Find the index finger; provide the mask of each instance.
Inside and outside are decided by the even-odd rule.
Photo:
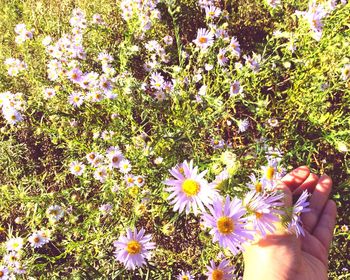
[[[292,171],[286,175],[281,179],[282,182],[287,185],[292,192],[304,182],[308,177],[310,173],[310,171],[308,167],[306,166],[300,166]]]

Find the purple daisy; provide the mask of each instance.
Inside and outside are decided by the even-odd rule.
[[[300,216],[302,212],[303,213],[308,212],[310,211],[309,204],[310,204],[307,200],[310,195],[307,190],[304,190],[295,204],[293,205],[292,214],[291,220],[288,226],[288,230],[291,232],[296,234],[296,236],[300,236],[301,235],[305,236],[305,234]]]
[[[214,242],[218,241],[220,246],[230,249],[230,250],[235,256],[238,252],[243,249],[242,244],[249,240],[253,240],[253,236],[250,230],[244,229],[247,222],[247,218],[241,217],[246,214],[246,211],[242,205],[242,203],[239,199],[235,198],[231,201],[228,195],[224,203],[221,199],[214,200],[213,207],[209,207],[210,214],[204,213],[202,217],[205,225],[211,228],[210,232],[213,236],[213,240]]]
[[[226,54],[226,50],[224,49],[220,49],[218,55],[217,54],[218,64],[221,66],[225,66],[229,60],[228,59],[225,55]]]
[[[136,227],[134,231],[129,228],[126,236],[121,236],[118,240],[113,243],[114,247],[116,248],[114,253],[117,260],[123,263],[126,268],[134,270],[138,267],[142,267],[146,263],[145,259],[150,259],[151,255],[150,250],[154,249],[156,245],[155,243],[150,241],[152,237],[150,234],[144,235],[145,231],[142,227],[138,233]]]
[[[208,280],[218,280],[216,279],[225,280],[229,280],[234,279],[234,275],[235,276],[233,272],[234,271],[234,267],[230,265],[228,260],[222,260],[218,266],[216,266],[214,261],[212,259],[210,262],[210,266],[207,266],[208,271],[206,274],[207,277],[208,275]]]
[[[262,236],[266,236],[267,232],[274,233],[276,228],[275,228],[274,224],[280,220],[278,216],[280,212],[272,206],[281,206],[282,203],[280,202],[283,198],[284,194],[280,194],[273,196],[263,196],[259,193],[254,192],[256,191],[252,191],[245,195],[244,204],[247,210],[251,214],[248,218],[251,223],[254,230]]]
[[[194,280],[194,278],[189,271],[183,271],[177,276],[177,280]]]
[[[205,206],[209,206],[212,202],[215,197],[218,196],[217,190],[203,178],[207,172],[206,170],[197,175],[198,167],[193,167],[193,161],[190,161],[190,164],[185,161],[179,167],[175,167],[170,170],[169,171],[174,178],[174,179],[166,179],[163,183],[171,187],[166,188],[165,190],[172,193],[168,196],[168,200],[173,200],[169,203],[174,204],[174,211],[183,212],[186,208],[186,214],[190,214],[191,208],[196,216],[198,213],[198,208],[203,212],[205,212]]]

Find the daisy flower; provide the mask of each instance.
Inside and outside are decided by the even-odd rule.
[[[274,233],[275,229],[274,223],[279,221],[279,217],[276,215],[280,212],[274,210],[272,207],[273,204],[267,202],[273,202],[278,200],[282,200],[285,194],[280,194],[277,196],[270,197],[266,199],[259,193],[254,192],[256,191],[252,191],[245,195],[243,203],[247,210],[251,214],[248,218],[252,225],[255,231],[263,236],[266,236],[267,232]]]
[[[139,175],[135,177],[135,184],[140,187],[144,185],[145,183],[144,177]]]
[[[104,183],[107,177],[107,169],[103,166],[98,167],[95,171],[93,175],[95,179],[101,181],[99,182]]]
[[[46,212],[50,219],[55,220],[53,221],[58,221],[63,218],[64,214],[64,211],[62,207],[58,205],[53,205],[49,207]]]
[[[129,161],[130,160],[124,159],[120,161],[119,166],[120,172],[125,173],[123,174],[128,174],[126,173],[130,172],[131,168],[131,165]]]
[[[9,272],[8,268],[4,266],[0,266],[0,280],[4,280],[9,279]]]
[[[205,49],[211,46],[214,42],[214,34],[204,28],[199,28],[197,32],[197,36],[195,40],[192,41],[199,47],[203,49]]]
[[[253,57],[249,56],[245,56],[243,57],[245,60],[246,65],[254,72],[258,72],[260,69],[261,55],[256,55],[258,54],[253,53]]]
[[[206,266],[208,271],[206,274],[207,277],[208,275],[208,280],[219,280],[217,279],[224,280],[229,280],[234,279],[235,276],[233,272],[234,271],[234,267],[230,265],[228,260],[224,260],[220,262],[218,266],[216,266],[214,261],[212,259],[210,262],[210,266]]]
[[[274,181],[276,178],[277,171],[278,159],[277,159],[273,157],[268,157],[267,160],[268,160],[268,164],[266,166],[262,166],[263,175],[263,179],[267,180],[268,183],[270,183],[270,189],[273,189],[274,185]]]
[[[269,118],[267,121],[268,124],[272,127],[278,127],[279,123],[277,119],[275,118]]]
[[[170,35],[166,35],[163,39],[164,43],[167,45],[172,45],[173,43],[173,39]]]
[[[11,267],[14,267],[18,265],[21,258],[21,255],[17,252],[12,251],[12,252],[9,253],[4,255],[3,258],[4,263],[5,263]]]
[[[236,95],[242,93],[243,89],[243,87],[241,86],[239,81],[235,80],[232,84],[231,82],[230,89],[230,96]]]
[[[224,148],[225,144],[225,141],[222,139],[211,139],[210,143],[214,149],[220,149]]]
[[[173,210],[181,213],[185,210],[188,215],[192,209],[195,215],[198,215],[198,208],[203,212],[205,212],[205,206],[209,206],[213,200],[218,194],[214,187],[210,184],[203,178],[207,172],[206,170],[197,175],[198,167],[193,167],[193,161],[191,160],[189,164],[185,160],[179,167],[175,167],[169,170],[170,174],[175,178],[168,179],[164,181],[164,184],[171,187],[166,188],[165,190],[172,193],[168,196],[168,200],[173,200],[169,202],[174,205]]]
[[[307,190],[304,190],[295,204],[293,205],[292,214],[291,220],[288,225],[288,230],[291,232],[296,234],[296,236],[300,236],[301,235],[305,236],[305,234],[300,216],[302,212],[303,213],[311,211],[310,210],[309,206],[310,204],[307,200],[310,195]]]
[[[194,280],[194,278],[189,271],[181,271],[181,273],[177,276],[177,280]]]
[[[249,125],[249,123],[248,119],[243,119],[245,120],[239,120],[237,121],[238,129],[239,132],[244,132],[248,129]]]
[[[247,183],[247,185],[250,189],[251,190],[256,192],[257,193],[262,193],[266,190],[267,186],[266,185],[267,181],[266,180],[258,179],[253,172],[252,174],[248,176],[250,178],[251,182],[249,183]]]
[[[134,232],[129,228],[127,232],[126,236],[121,236],[118,240],[113,243],[114,247],[116,248],[114,254],[117,260],[123,263],[126,269],[130,269],[134,270],[138,267],[141,267],[146,264],[146,260],[150,259],[151,255],[150,251],[154,249],[156,245],[154,242],[151,242],[151,237],[150,233],[145,235],[145,231],[142,227],[139,233],[135,227]]]
[[[110,152],[107,156],[110,161],[110,165],[109,163],[110,168],[119,168],[120,166],[121,161],[124,160],[124,157],[121,151],[120,150],[117,150]]]
[[[209,6],[205,7],[206,17],[209,18],[213,19],[219,17],[221,13],[221,9],[217,7],[210,5],[212,6]]]
[[[84,164],[80,162],[75,161],[71,163],[70,162],[69,169],[70,167],[70,171],[73,175],[78,176],[82,175],[85,169],[85,165]]]
[[[8,240],[7,239],[6,246],[7,251],[14,251],[18,252],[19,251],[23,248],[23,244],[24,244],[23,238],[17,237],[16,238],[12,238]]]
[[[216,199],[213,204],[213,207],[209,207],[210,213],[204,213],[202,217],[204,222],[204,225],[211,228],[210,232],[213,236],[213,242],[218,242],[221,247],[227,248],[235,255],[241,250],[243,249],[242,244],[249,240],[253,240],[253,236],[249,230],[245,229],[245,226],[247,222],[247,218],[241,217],[246,214],[246,211],[242,205],[242,203],[239,199],[235,198],[231,201],[228,195],[225,201],[223,201],[220,199]]]
[[[225,56],[226,50],[224,49],[220,49],[218,55],[217,54],[218,64],[221,66],[225,66],[227,64],[228,60],[229,59]]]
[[[44,97],[45,99],[49,99],[55,96],[56,94],[56,93],[55,89],[51,88],[48,88],[44,89]]]
[[[28,240],[31,244],[31,246],[35,248],[39,248],[43,246],[45,244],[49,242],[49,238],[48,237],[44,231],[36,231],[38,232],[34,232],[28,239]]]
[[[80,93],[82,92],[74,92],[70,95],[69,95],[68,99],[69,103],[75,107],[77,107],[81,106],[84,100],[84,98],[82,94]]]
[[[82,71],[78,68],[75,68],[73,69],[67,73],[68,78],[73,82],[78,83],[80,83],[82,80],[83,75]]]
[[[135,185],[135,176],[131,174],[126,174],[124,178],[126,183],[128,187],[131,187]]]
[[[229,49],[234,56],[240,57],[241,53],[240,44],[237,39],[236,37],[232,37],[228,48],[229,48]]]
[[[164,82],[164,78],[161,73],[156,72],[154,73],[152,73],[150,79],[151,79],[150,83],[152,88],[157,90],[161,90],[163,87],[165,80]]]
[[[109,213],[110,213],[113,208],[112,204],[108,203],[106,204],[104,204],[99,207],[99,211],[104,215],[108,214]]]
[[[3,107],[2,112],[4,117],[9,124],[13,125],[23,120],[23,118],[20,112],[15,109],[16,108],[10,107]]]

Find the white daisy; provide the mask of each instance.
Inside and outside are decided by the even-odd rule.
[[[214,42],[214,34],[206,29],[204,28],[199,28],[197,32],[197,36],[195,40],[192,41],[199,47],[203,49],[205,49],[211,46]]]
[[[35,232],[28,238],[28,240],[31,244],[31,246],[35,248],[39,248],[50,241],[47,235],[43,230]]]

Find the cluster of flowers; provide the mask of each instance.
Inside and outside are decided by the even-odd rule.
[[[17,24],[15,28],[15,32],[17,35],[15,39],[15,42],[18,44],[22,44],[27,40],[33,39],[33,34],[34,30],[27,30],[26,25],[23,23],[19,24]]]
[[[140,231],[136,229],[132,230],[128,228],[125,236],[120,236],[118,240],[113,243],[115,250],[114,254],[116,259],[124,264],[125,268],[134,270],[138,267],[146,266],[146,260],[150,259],[152,255],[152,251],[156,246],[155,242],[151,242],[152,236],[149,234],[145,234],[145,231],[142,227]],[[234,267],[230,264],[228,260],[224,259],[217,266],[213,260],[210,261],[210,266],[207,266],[207,273],[208,279],[233,279],[234,275]],[[180,280],[189,279],[194,279],[190,272],[186,271],[182,271],[176,278]]]
[[[108,176],[108,171],[112,171],[117,168],[124,176],[125,183],[129,187],[142,187],[145,183],[144,177],[140,175],[134,175],[130,173],[132,167],[129,160],[126,159],[121,151],[118,147],[112,146],[106,150],[105,156],[97,152],[91,152],[85,156],[91,167],[95,169],[94,174],[94,178],[104,184]],[[85,165],[81,162],[74,161],[70,165],[70,172],[76,176],[80,176],[84,173],[85,169]]]
[[[4,265],[0,266],[0,279],[13,279],[9,278],[14,274],[24,274],[26,270],[25,271],[25,267],[21,261],[22,259],[24,243],[24,239],[20,237],[15,237],[7,240],[6,245],[6,249],[7,253],[3,257]],[[33,248],[39,248],[50,241],[47,231],[40,230],[33,233],[28,238],[29,242]]]
[[[84,12],[79,9],[74,9],[70,21],[72,28],[72,33],[64,35],[53,44],[52,38],[48,36],[43,39],[43,44],[46,48],[47,52],[52,58],[48,63],[47,68],[48,78],[52,81],[57,81],[62,82],[68,79],[73,85],[74,91],[69,95],[68,100],[74,107],[78,107],[82,105],[84,100],[94,102],[102,101],[104,98],[113,99],[117,97],[113,91],[116,71],[111,65],[113,58],[106,52],[102,52],[97,56],[102,65],[102,75],[95,72],[82,73],[80,60],[86,60],[87,54],[83,46],[83,34],[88,25]],[[55,88],[50,87],[43,90],[44,96],[47,99],[54,97],[57,93]],[[100,16],[94,14],[95,18],[92,22],[94,24],[102,24],[103,22]]]
[[[24,111],[25,107],[25,103],[23,100],[23,94],[18,92],[14,94],[8,91],[6,92],[0,93],[0,108],[2,108],[2,112],[3,116],[8,123],[12,125],[16,124],[18,122],[23,120],[22,116],[21,111]]]
[[[10,76],[15,77],[21,72],[25,71],[27,68],[27,64],[19,59],[15,58],[7,58],[4,63],[7,68],[9,77]]]
[[[298,16],[302,16],[308,23],[310,27],[311,33],[313,38],[318,41],[321,39],[323,30],[323,19],[330,14],[333,10],[337,8],[338,4],[338,0],[333,0],[325,1],[324,3],[320,4],[317,3],[316,0],[314,0],[309,3],[308,11],[296,11],[296,15]],[[339,3],[343,5],[348,1],[344,0],[343,0]]]
[[[7,240],[5,245],[6,247],[6,254],[2,257],[3,265],[0,265],[0,279],[3,280],[10,279],[14,279],[16,275],[23,275],[26,271],[26,266],[23,262],[24,239],[20,237],[14,237]],[[28,237],[28,241],[33,248],[39,248],[46,244],[50,241],[50,231],[46,230],[39,230],[34,232]],[[64,215],[64,211],[62,207],[58,205],[51,205],[46,211],[48,218],[55,223],[62,219]],[[16,222],[20,223],[21,218],[17,218]]]
[[[247,186],[250,190],[243,199],[226,197],[222,197],[219,192],[219,185],[230,177],[228,170],[224,170],[217,176],[213,182],[209,183],[204,177],[208,171],[206,170],[198,174],[198,167],[193,166],[193,161],[185,161],[169,170],[172,177],[163,182],[168,186],[165,190],[171,194],[167,198],[173,206],[173,210],[182,213],[190,214],[191,212],[195,215],[201,214],[204,227],[209,228],[214,242],[218,242],[221,247],[229,249],[234,255],[243,250],[243,244],[265,236],[276,231],[276,223],[280,222],[287,217],[288,221],[286,229],[298,235],[304,235],[300,214],[309,211],[308,192],[304,191],[292,208],[291,214],[285,210],[283,200],[284,194],[278,191],[277,186],[278,180],[282,178],[284,171],[280,171],[280,165],[281,155],[278,151],[269,149],[267,156],[268,165],[262,167],[262,175],[259,179],[254,173],[250,177],[251,181]],[[139,231],[128,229],[126,236],[121,236],[118,241],[114,242],[116,259],[123,263],[127,269],[135,269],[145,264],[146,260],[151,257],[151,250],[155,248],[155,243],[151,242],[151,235],[145,235],[145,229]],[[213,262],[207,273],[219,273],[231,275],[233,269],[228,266],[228,262],[224,260],[217,268]],[[178,277],[188,276],[190,272],[184,272]]]
[[[141,30],[146,31],[150,29],[152,25],[152,20],[156,19],[160,19],[160,11],[156,7],[159,2],[158,0],[148,0],[144,1],[140,0],[134,1],[126,0],[122,0],[120,4],[120,8],[122,12],[122,16],[125,21],[128,21],[136,16],[139,20]]]

